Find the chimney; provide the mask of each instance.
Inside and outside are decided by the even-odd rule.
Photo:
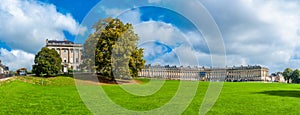
[[[48,39],[46,39],[46,45],[48,45]]]

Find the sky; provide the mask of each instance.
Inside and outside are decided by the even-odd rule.
[[[140,38],[138,46],[145,49],[144,56],[148,64],[196,66],[212,66],[212,47],[217,47],[220,45],[209,42],[210,37],[204,32],[205,28],[198,28],[197,24],[188,17],[195,16],[202,16],[199,7],[204,7],[215,22],[223,39],[224,46],[226,54],[226,65],[230,66],[251,65],[261,65],[269,68],[271,72],[283,71],[285,68],[289,67],[293,69],[300,68],[300,2],[297,0],[205,0],[185,0],[184,3],[177,3],[171,0],[142,0],[138,1],[128,0],[75,0],[0,0],[0,60],[12,70],[24,67],[30,69],[34,62],[34,56],[45,44],[45,39],[68,40],[83,43],[89,34],[94,31],[90,28],[98,19],[109,17],[118,17],[124,22],[133,24],[135,33],[137,33]],[[206,23],[204,18],[198,18],[200,22]],[[183,13],[173,9],[180,9],[184,11],[189,11]],[[161,7],[163,5],[171,8]],[[172,3],[176,5],[168,5]]]

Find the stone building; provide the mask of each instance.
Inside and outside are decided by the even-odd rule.
[[[143,69],[139,72],[139,76],[143,77],[158,78],[168,79],[183,80],[203,80],[205,76],[206,75],[204,71],[205,71],[204,68],[192,67],[188,66],[188,67],[179,66],[181,67],[173,66],[168,66],[170,65],[163,66],[157,65],[153,66],[149,65],[146,65],[145,69]]]
[[[230,67],[226,69],[227,76],[226,79],[228,81],[238,80],[242,80],[259,81],[267,81],[267,79],[269,75],[269,69],[264,67],[255,65],[256,66],[246,66],[234,67]]]
[[[208,80],[217,81],[266,81],[268,76],[269,76],[269,69],[264,67],[255,65],[255,66],[226,67],[227,68],[215,68],[209,67],[211,68],[199,67],[185,67],[181,66],[179,67],[173,66],[171,67],[167,65],[168,66],[163,66],[157,65],[155,66],[147,65],[145,69],[143,69],[139,72],[139,76],[143,77],[158,78],[170,79],[191,80],[203,80],[210,81]]]
[[[79,66],[82,62],[82,44],[77,44],[73,42],[65,40],[64,41],[50,40],[47,39],[46,42],[46,47],[50,49],[55,49],[57,51],[60,56],[62,60],[63,70],[63,72],[68,72],[68,69],[76,70],[80,70]]]
[[[2,64],[0,59],[0,75],[8,75],[9,73],[9,67]]]

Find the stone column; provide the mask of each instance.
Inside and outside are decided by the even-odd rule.
[[[59,55],[61,56],[61,50],[62,49],[58,48],[57,47]]]
[[[70,52],[70,48],[67,49],[68,53],[67,51],[68,55],[68,63],[72,63],[70,61],[70,54],[71,56]]]

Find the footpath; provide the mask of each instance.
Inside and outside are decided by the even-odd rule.
[[[5,78],[1,78],[0,81],[1,82],[12,78],[14,77],[9,77]]]

